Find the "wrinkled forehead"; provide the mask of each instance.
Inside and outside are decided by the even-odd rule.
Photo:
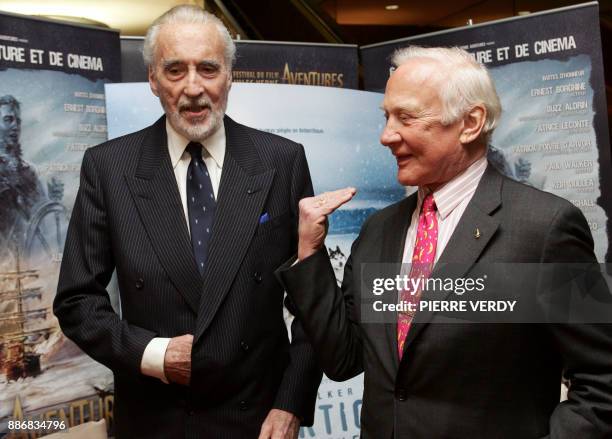
[[[439,63],[428,59],[411,59],[397,68],[391,75],[387,83],[383,103],[384,108],[388,110],[395,108],[401,108],[411,110],[417,110],[421,109],[425,106],[437,105],[440,98],[440,94],[446,74],[442,71]]]

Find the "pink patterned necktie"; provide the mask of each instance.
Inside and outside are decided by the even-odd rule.
[[[436,212],[437,208],[432,194],[430,193],[425,198],[423,202],[421,212],[419,216],[417,234],[411,264],[412,262],[409,279],[426,279],[430,276],[435,260],[436,250],[438,235],[438,224],[436,216]],[[398,313],[397,332],[399,359],[402,359],[405,341],[415,312],[406,311]],[[413,307],[418,307],[422,289],[418,288],[414,293],[409,289],[400,291],[400,302],[414,303]]]

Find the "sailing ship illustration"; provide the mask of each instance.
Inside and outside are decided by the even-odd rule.
[[[31,269],[21,269],[19,257],[17,257],[15,271],[0,272],[0,377],[4,376],[7,381],[15,380],[40,374],[41,370],[40,354],[36,348],[48,338],[57,329],[52,326],[46,326],[46,322],[51,313],[49,307],[37,305],[42,299],[42,287],[29,285],[39,277],[38,271]]]

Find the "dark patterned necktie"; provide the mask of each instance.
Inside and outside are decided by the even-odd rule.
[[[188,168],[187,175],[187,201],[192,247],[199,272],[203,275],[206,267],[208,252],[208,247],[211,236],[216,204],[212,185],[209,173],[202,157],[202,147],[201,143],[191,142],[187,145],[187,150],[191,156],[191,161]]]

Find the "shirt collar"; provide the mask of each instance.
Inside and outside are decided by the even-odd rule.
[[[487,156],[485,154],[463,171],[448,182],[433,192],[433,195],[440,218],[444,220],[458,205],[468,197],[470,197],[474,194],[479,183],[487,167]],[[418,201],[419,211],[423,200],[430,191],[427,188],[419,187],[418,192]]]
[[[223,119],[217,130],[203,142],[204,148],[214,161],[219,168],[223,167],[226,145],[226,139]],[[169,152],[173,169],[176,167],[190,141],[175,130],[166,117],[166,129]]]

